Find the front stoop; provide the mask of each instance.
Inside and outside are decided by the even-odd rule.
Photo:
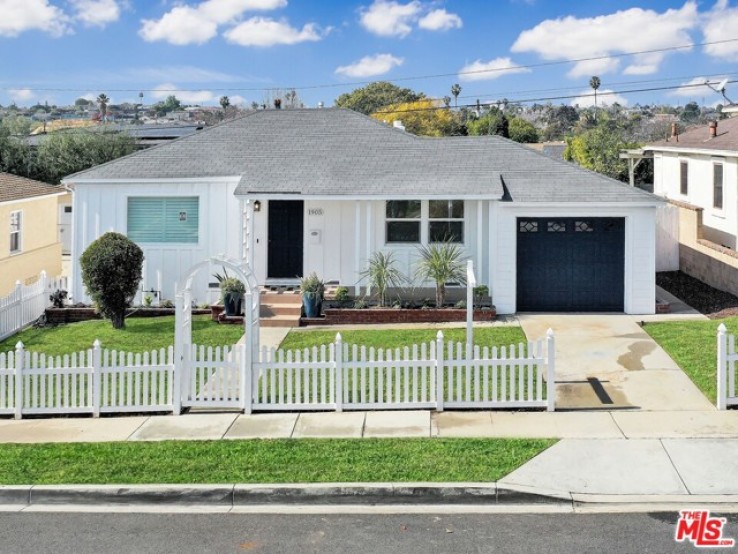
[[[300,325],[300,320],[302,309],[302,300],[299,290],[294,290],[294,288],[274,287],[260,291],[260,326],[265,327],[296,327]]]

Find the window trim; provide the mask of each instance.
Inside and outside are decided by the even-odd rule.
[[[680,170],[679,191],[680,195],[684,196],[688,196],[689,190],[689,165],[688,160],[682,159],[679,160],[680,166]]]
[[[383,242],[386,247],[401,246],[426,246],[430,244],[441,244],[438,242],[430,242],[430,223],[448,221],[457,222],[461,222],[463,226],[462,231],[462,241],[453,243],[465,248],[467,247],[467,241],[469,225],[467,218],[469,210],[465,198],[455,198],[410,199],[410,201],[416,201],[420,202],[420,218],[387,218],[386,213],[387,202],[399,200],[390,198],[383,201],[383,206],[382,211],[384,218],[384,233]],[[417,221],[420,225],[420,240],[417,242],[388,242],[387,223],[393,221]],[[462,218],[430,218],[430,201],[439,201],[445,201],[449,200],[462,202],[463,206],[464,214]]]
[[[10,213],[10,221],[9,244],[9,255],[16,255],[23,252],[23,210],[15,210]],[[18,219],[18,229],[14,231],[13,228],[13,219],[16,215]],[[17,235],[17,249],[12,249],[13,239],[13,235]]]
[[[724,165],[722,161],[712,161],[713,183],[712,187],[713,193],[713,197],[712,204],[713,210],[721,212],[724,210],[725,201],[724,194],[725,190]],[[717,186],[716,175],[716,171],[717,167],[720,167],[720,182],[719,187]],[[719,188],[720,194],[720,206],[717,205],[717,192]]]

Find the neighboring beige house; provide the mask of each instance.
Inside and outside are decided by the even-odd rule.
[[[4,296],[11,292],[16,282],[31,283],[37,278],[43,269],[50,278],[58,276],[62,273],[62,244],[60,240],[60,215],[67,206],[71,206],[71,193],[60,187],[6,173],[0,173],[0,296]]]
[[[668,139],[647,145],[643,149],[643,153],[654,160],[654,193],[668,199],[678,212],[678,228],[671,234],[678,235],[679,269],[715,287],[738,295],[738,161],[738,116],[690,129],[680,134],[676,123],[672,124],[672,133]],[[659,218],[660,224],[669,218]]]

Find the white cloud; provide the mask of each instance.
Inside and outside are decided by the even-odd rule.
[[[437,9],[430,12],[421,18],[418,23],[418,27],[428,30],[434,31],[443,30],[447,30],[455,28],[461,28],[463,24],[461,18],[456,14],[450,13],[443,9]]]
[[[714,93],[704,84],[708,81],[715,86],[726,77],[723,76],[708,78],[702,77],[696,77],[679,85],[685,88],[675,89],[669,93],[670,96],[687,97],[693,98],[696,97],[710,96],[718,93]]]
[[[627,52],[650,50],[693,43],[688,32],[697,26],[699,21],[696,1],[690,0],[680,8],[660,12],[638,8],[618,11],[612,14],[588,18],[570,16],[544,21],[520,34],[511,48],[512,52],[535,52],[545,60],[562,60],[603,56]],[[623,73],[643,75],[656,72],[665,54],[648,54],[637,58],[624,68]],[[613,63],[597,65],[601,60],[576,63],[569,73],[570,78],[613,72],[620,66]],[[683,49],[676,52],[685,52],[689,49]]]
[[[500,57],[485,62],[481,60],[477,60],[470,64],[466,65],[459,70],[459,80],[470,81],[492,80],[506,75],[518,73],[529,73],[530,69],[518,66],[509,57]]]
[[[9,89],[8,93],[10,97],[13,102],[27,102],[35,97],[33,91],[27,88],[23,88],[21,89]]]
[[[87,26],[94,26],[103,27],[110,23],[117,21],[119,19],[121,11],[121,5],[115,0],[69,0],[75,12],[75,18]]]
[[[703,20],[703,33],[705,42],[713,42],[736,38],[736,33],[735,31],[738,27],[738,7],[730,8],[727,0],[718,0],[712,10],[706,14]],[[704,52],[713,57],[730,61],[738,61],[738,42],[728,42],[720,44],[711,44],[704,47]]]
[[[349,77],[360,78],[376,76],[384,74],[391,70],[394,67],[400,66],[404,63],[404,59],[393,56],[390,54],[377,54],[373,56],[366,56],[351,64],[338,67],[335,71],[336,74],[344,75]]]
[[[411,24],[417,20],[423,8],[419,1],[414,0],[406,4],[401,4],[395,1],[375,0],[375,2],[361,13],[360,21],[362,26],[369,31],[380,36],[389,36],[406,37],[412,30]]]
[[[255,17],[243,22],[225,32],[224,36],[229,42],[243,46],[267,47],[277,45],[290,45],[308,41],[319,41],[322,37],[318,27],[313,23],[305,24],[301,30],[293,27],[285,20],[278,21],[273,19],[261,17]]]
[[[617,103],[623,106],[628,106],[628,100],[624,97],[615,93],[610,89],[599,89],[597,92],[597,105],[600,107]],[[572,107],[577,105],[582,108],[591,107],[595,104],[594,91],[590,88],[582,91],[578,97],[574,98],[571,102]]]
[[[243,97],[239,95],[231,95],[233,96],[229,96],[230,104],[234,106],[245,106],[248,104],[247,100]]]
[[[217,35],[219,26],[237,21],[243,14],[249,11],[262,11],[278,9],[286,6],[288,0],[207,0],[195,6],[177,5],[157,20],[142,20],[142,26],[138,33],[143,39],[150,42],[163,41],[176,45],[202,44],[210,40]]]
[[[161,100],[165,99],[172,94],[184,104],[201,104],[211,102],[216,99],[216,95],[212,92],[207,90],[191,91],[180,90],[174,84],[168,83],[157,85],[151,95],[154,99]]]
[[[50,4],[47,0],[0,0],[0,36],[13,37],[30,30],[37,30],[48,33],[54,37],[58,37],[70,32],[70,18],[59,8]]]
[[[164,41],[174,45],[203,44],[217,35],[217,23],[204,19],[197,10],[187,6],[177,6],[158,20],[143,20],[139,34],[147,42]]]

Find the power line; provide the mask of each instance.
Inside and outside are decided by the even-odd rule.
[[[535,63],[504,68],[493,68],[414,76],[399,77],[391,79],[382,79],[391,82],[404,82],[409,81],[503,72],[512,70],[529,69],[600,60],[689,49],[697,47],[738,42],[738,38],[731,38],[722,40],[671,46],[661,48],[604,55]],[[293,90],[312,90],[367,85],[377,81],[366,81],[341,82],[299,86],[277,86],[253,88],[249,87],[207,88],[213,92],[268,92],[276,89]],[[5,91],[23,89],[35,92],[82,92],[100,87],[66,88],[34,88],[19,86],[1,88]],[[207,89],[181,89],[138,89],[107,89],[107,92],[123,93],[154,92],[172,93],[183,92],[199,92]]]

